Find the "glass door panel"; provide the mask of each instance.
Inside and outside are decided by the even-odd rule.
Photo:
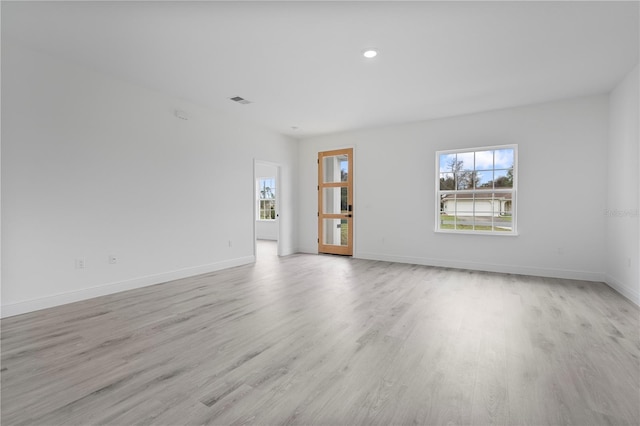
[[[349,155],[334,155],[332,156],[327,156],[323,157],[322,167],[323,171],[323,183],[348,182],[349,166]]]
[[[347,219],[323,219],[324,223],[324,232],[322,238],[323,245],[348,246],[349,244],[349,235],[348,228],[349,224]]]
[[[329,187],[327,188],[323,188],[323,207],[322,212],[326,214],[348,214],[349,210],[349,206],[348,202],[349,196],[347,187]]]

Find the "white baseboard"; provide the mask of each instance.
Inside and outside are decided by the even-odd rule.
[[[608,274],[605,274],[605,283],[610,287],[619,293],[640,308],[640,292],[638,289],[634,289],[624,285],[618,280]]]
[[[523,275],[568,279],[573,279],[598,282],[604,282],[602,273],[579,271],[559,269],[528,267],[515,265],[497,264],[492,264],[453,260],[397,256],[374,253],[358,252],[357,257],[362,259],[375,260],[431,266],[472,270]]]
[[[63,293],[30,300],[2,305],[0,312],[0,318],[4,318],[74,302],[134,289],[238,266],[255,262],[255,256],[245,257],[158,274],[141,277],[102,285],[76,291]],[[543,268],[537,268],[497,264],[491,264],[388,255],[384,254],[360,252],[355,257],[363,259],[443,267],[525,275],[604,282],[634,304],[640,306],[640,292],[624,285],[610,275],[590,272]],[[286,254],[292,254],[296,252],[317,254],[317,247],[285,250]]]
[[[311,254],[318,254],[318,247],[316,246],[311,246],[309,247],[300,247],[298,251],[298,252],[302,253]]]
[[[297,248],[293,247],[283,247],[279,249],[281,250],[281,256],[288,256],[294,254],[298,252]]]
[[[75,291],[62,293],[35,299],[2,305],[0,317],[4,318],[48,308],[97,297],[171,281],[247,264],[255,262],[255,256],[248,256],[239,258],[163,273],[145,276],[117,282],[110,283]]]

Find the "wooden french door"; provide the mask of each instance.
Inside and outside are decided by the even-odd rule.
[[[353,252],[353,148],[322,152],[318,153],[318,252],[323,253],[346,255],[351,256]]]

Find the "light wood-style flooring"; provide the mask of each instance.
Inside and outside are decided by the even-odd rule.
[[[198,424],[327,425],[638,425],[640,421],[640,310],[604,284],[566,280],[475,272],[329,256],[301,255],[276,258],[273,245],[261,242],[259,260],[254,264],[108,296],[5,319],[1,324],[1,425],[194,425]]]

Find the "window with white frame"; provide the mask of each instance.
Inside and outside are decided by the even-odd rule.
[[[266,178],[258,178],[258,192],[257,197],[258,203],[258,207],[257,211],[258,215],[257,220],[276,220],[276,193],[275,178],[270,177]]]
[[[474,233],[504,235],[516,235],[517,145],[498,146],[436,152],[436,231],[443,232]]]

